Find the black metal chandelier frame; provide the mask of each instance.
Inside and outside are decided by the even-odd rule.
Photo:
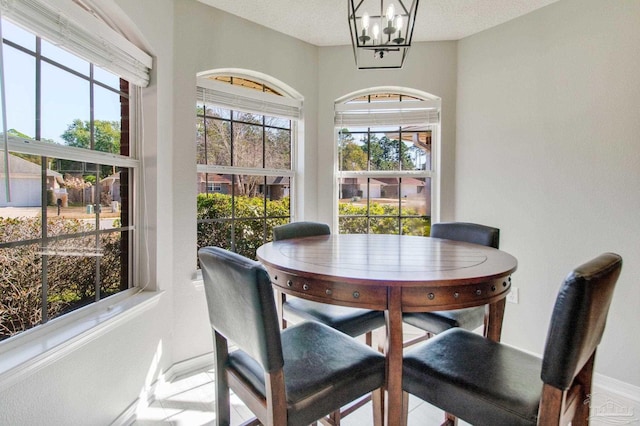
[[[363,0],[348,0],[348,17],[355,61],[359,69],[401,68],[406,58],[412,39],[418,4],[419,0],[380,0],[380,7],[375,10],[365,10],[374,3]],[[360,55],[372,54],[373,60],[363,61]]]

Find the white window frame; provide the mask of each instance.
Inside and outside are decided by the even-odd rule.
[[[440,213],[440,127],[441,99],[426,93],[397,87],[377,87],[349,94],[335,101],[334,108],[334,156],[333,203],[333,229],[339,229],[339,183],[341,178],[397,178],[407,177],[431,179],[431,223],[438,222]],[[355,127],[408,126],[417,125],[424,126],[432,132],[431,170],[391,171],[339,171],[339,158],[338,145],[340,129],[344,128]],[[396,101],[367,103],[363,102],[351,103],[347,102],[359,97],[382,93],[391,93],[419,98],[419,101]]]
[[[134,231],[130,242],[139,247],[144,247],[143,237],[135,229],[142,229],[140,179],[142,163],[138,160],[142,130],[141,97],[141,87],[148,86],[152,59],[149,55],[76,3],[68,0],[21,0],[0,3],[0,15],[42,38],[51,42],[82,58],[114,73],[129,81],[130,156],[125,156],[65,146],[57,146],[30,139],[13,137],[5,134],[2,148],[6,152],[16,152],[91,163],[131,168],[133,172],[131,188],[133,226],[129,229]],[[0,343],[0,392],[23,380],[34,372],[61,359],[99,336],[110,332],[126,321],[158,304],[162,292],[142,292],[144,288],[136,287],[141,278],[139,264],[140,249],[130,250],[131,270],[137,271],[136,275],[129,277],[130,288],[107,298],[52,319],[46,323],[20,333]]]
[[[229,68],[201,72],[197,74],[196,95],[196,102],[203,102],[230,110],[282,118],[290,120],[291,150],[291,169],[252,168],[248,167],[226,166],[196,164],[197,173],[241,175],[247,175],[265,177],[289,177],[289,188],[290,206],[289,217],[291,221],[299,220],[298,212],[302,211],[303,199],[303,175],[304,165],[300,163],[304,137],[302,129],[304,129],[303,96],[294,89],[282,82],[265,74],[243,69]],[[250,88],[246,88],[214,80],[217,76],[242,78],[262,84],[281,94],[266,93]],[[201,269],[196,269],[193,276],[193,282],[201,283]]]
[[[232,174],[245,174],[267,176],[272,177],[283,176],[291,178],[291,186],[295,185],[296,158],[298,141],[298,121],[302,116],[302,101],[282,96],[278,96],[219,82],[200,76],[197,81],[198,92],[197,101],[206,101],[226,109],[290,119],[292,140],[291,147],[291,170],[260,168],[251,168],[231,166],[207,165],[197,164],[197,173]],[[258,77],[242,77],[262,81]]]

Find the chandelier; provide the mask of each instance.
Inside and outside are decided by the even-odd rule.
[[[348,0],[348,17],[353,48],[356,65],[360,69],[401,68],[408,52],[411,42],[419,0]]]

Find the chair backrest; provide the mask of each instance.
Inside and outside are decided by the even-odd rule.
[[[448,222],[446,223],[436,223],[431,225],[430,237],[440,238],[477,244],[495,248],[499,248],[499,242],[500,230],[497,228],[473,223],[457,222]]]
[[[281,368],[284,364],[280,334],[273,290],[269,276],[266,270],[260,263],[218,247],[203,247],[198,252],[202,271],[211,327],[231,341],[238,347],[260,363],[265,371],[272,372]]]
[[[559,291],[551,319],[543,359],[541,378],[547,384],[563,390],[568,389],[578,373],[594,353],[602,337],[614,288],[621,270],[622,260],[618,254],[605,253],[573,270],[564,281]]]
[[[324,223],[304,221],[300,222],[294,222],[287,224],[274,227],[273,232],[273,239],[274,241],[313,236],[324,235],[330,235],[330,229],[328,225]]]

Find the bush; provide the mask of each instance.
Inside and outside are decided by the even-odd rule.
[[[399,234],[398,223],[399,211],[398,207],[385,204],[373,203],[369,204],[369,220],[367,220],[367,206],[358,204],[346,203],[339,203],[339,233],[350,233],[395,234]],[[402,227],[402,235],[430,236],[430,217],[420,216],[416,210],[409,208],[403,208]]]
[[[265,213],[264,199],[258,197],[236,196],[233,199],[236,205],[232,206],[232,196],[213,192],[212,194],[199,194],[197,198],[197,247],[216,246],[231,250],[250,258],[255,259],[256,250],[259,246],[272,239],[273,227],[290,222],[290,201],[289,196],[279,200],[267,200]],[[235,220],[231,220],[232,213],[233,206]],[[232,247],[232,235],[235,243],[235,247]]]
[[[0,270],[2,274],[0,281],[0,341],[42,323],[42,283],[43,259],[47,259],[47,314],[50,319],[95,301],[96,261],[100,258],[100,298],[106,297],[121,290],[120,263],[120,232],[100,235],[102,253],[100,257],[93,256],[61,255],[43,256],[39,242],[10,248],[0,249]],[[3,242],[31,240],[41,235],[41,217],[32,218],[0,218],[0,234]],[[74,219],[49,218],[47,225],[47,234],[52,236],[91,231],[93,225]],[[50,248],[60,251],[95,251],[95,235],[83,237],[58,240],[49,244]]]

